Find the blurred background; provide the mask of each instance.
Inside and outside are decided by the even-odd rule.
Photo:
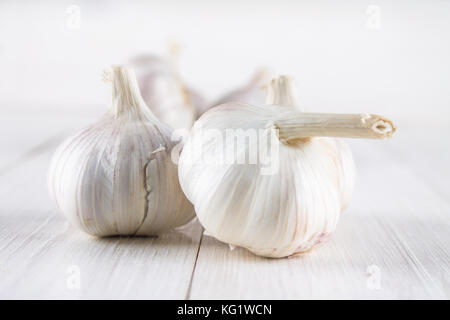
[[[2,1],[0,5],[0,105],[4,111],[10,109],[37,112],[46,109],[64,113],[75,107],[80,113],[95,108],[105,108],[109,94],[108,88],[101,80],[102,70],[112,64],[121,63],[138,54],[147,53],[166,54],[169,43],[175,41],[180,44],[179,67],[184,80],[212,100],[230,89],[245,83],[258,66],[270,66],[276,73],[292,75],[296,78],[301,103],[310,110],[349,112],[379,112],[403,122],[417,116],[423,121],[448,121],[438,116],[450,107],[450,46],[449,41],[450,19],[450,1],[437,0],[429,1],[287,1],[208,1],[204,0],[184,1],[169,0],[163,1]]]
[[[167,55],[171,44],[179,45],[178,67],[184,81],[212,102],[228,91],[245,84],[258,67],[267,66],[276,73],[293,76],[296,80],[300,102],[305,109],[312,111],[379,113],[394,120],[400,130],[390,144],[409,147],[400,152],[406,162],[411,157],[422,157],[428,167],[435,158],[430,152],[438,152],[443,160],[450,160],[449,142],[435,143],[437,138],[450,134],[450,1],[439,0],[393,1],[344,1],[232,0],[224,2],[200,0],[186,1],[169,0],[163,1],[1,1],[0,6],[0,145],[5,146],[0,153],[0,166],[15,160],[26,150],[63,130],[65,136],[92,121],[107,109],[111,88],[100,80],[103,70],[112,64],[123,63],[140,54]]]
[[[35,133],[45,128],[48,136],[63,128],[71,132],[94,119],[107,109],[110,87],[101,81],[102,71],[112,64],[122,63],[139,54],[167,55],[170,44],[177,43],[179,47],[178,67],[183,79],[210,101],[247,82],[257,67],[268,66],[277,74],[287,74],[296,78],[301,106],[311,111],[350,112],[369,112],[382,114],[394,120],[399,127],[394,144],[417,143],[419,152],[425,161],[433,161],[426,150],[439,152],[444,159],[450,160],[448,144],[435,144],[436,137],[449,135],[450,85],[450,1],[439,0],[393,1],[333,1],[329,0],[307,1],[270,0],[230,1],[102,1],[1,1],[0,8],[0,143],[8,148],[0,154],[0,165],[15,159],[24,149],[23,145],[43,141],[45,137]],[[415,148],[408,148],[405,160],[414,155]],[[73,122],[78,116],[86,121]]]

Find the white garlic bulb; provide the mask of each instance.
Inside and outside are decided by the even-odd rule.
[[[134,73],[131,69],[121,66],[112,66],[110,74],[112,85],[112,101],[110,109],[99,121],[69,138],[59,146],[52,160],[48,178],[50,192],[60,209],[72,223],[89,234],[98,236],[121,235],[157,235],[163,232],[186,223],[194,217],[193,207],[185,197],[178,182],[177,167],[170,159],[170,152],[177,143],[170,140],[171,129],[156,118],[142,100]]]
[[[390,137],[396,129],[392,122],[379,116],[367,114],[360,115],[305,113],[292,106],[294,99],[289,78],[281,77],[269,85],[268,105],[253,105],[241,103],[228,103],[211,109],[196,122],[185,145],[179,160],[179,179],[184,192],[194,205],[197,216],[207,234],[233,246],[241,246],[258,255],[270,257],[284,257],[307,251],[327,238],[335,229],[341,212],[351,197],[355,172],[350,150],[343,142],[330,137],[379,138]]]
[[[144,100],[158,118],[165,123],[169,124],[173,129],[190,129],[196,118],[197,111],[193,103],[200,104],[204,103],[200,94],[192,89],[188,89],[171,63],[159,57],[151,55],[143,55],[132,60],[132,64],[135,69],[142,96]]]

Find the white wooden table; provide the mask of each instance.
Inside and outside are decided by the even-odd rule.
[[[223,243],[204,235],[201,226],[195,223],[157,238],[132,238],[118,237],[99,239],[87,235],[72,227],[57,210],[48,195],[46,185],[46,172],[52,152],[63,138],[93,120],[94,116],[79,116],[50,112],[31,113],[24,117],[20,110],[5,109],[0,115],[0,298],[54,298],[73,299],[88,298],[189,299],[256,299],[341,298],[345,299],[450,298],[450,169],[450,149],[448,120],[442,119],[441,123],[411,120],[399,125],[398,134],[390,141],[350,141],[358,168],[358,179],[352,203],[342,215],[337,231],[329,242],[307,254],[289,259],[268,259],[255,256],[243,249],[238,248],[232,251]]]

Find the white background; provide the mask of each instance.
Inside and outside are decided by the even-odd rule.
[[[180,59],[181,72],[187,82],[211,99],[245,82],[257,66],[270,66],[276,73],[292,75],[296,78],[302,103],[308,110],[343,112],[376,112],[395,118],[400,126],[410,123],[411,118],[429,123],[447,121],[450,98],[450,1],[232,1],[167,1],[53,1],[1,1],[0,9],[0,107],[31,110],[52,109],[65,111],[69,108],[76,108],[80,112],[98,106],[100,110],[108,105],[108,87],[101,82],[102,70],[112,64],[121,63],[139,53],[165,53],[169,41],[178,41],[182,47]],[[70,28],[70,8],[71,4],[80,7],[80,28]],[[379,24],[373,22],[377,13],[373,11],[379,10]]]

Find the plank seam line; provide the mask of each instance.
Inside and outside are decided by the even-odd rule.
[[[197,263],[201,246],[203,237],[203,230],[202,232],[197,251],[193,268],[190,279],[187,291],[185,298],[185,300],[189,300],[191,292],[193,280],[195,273]]]

